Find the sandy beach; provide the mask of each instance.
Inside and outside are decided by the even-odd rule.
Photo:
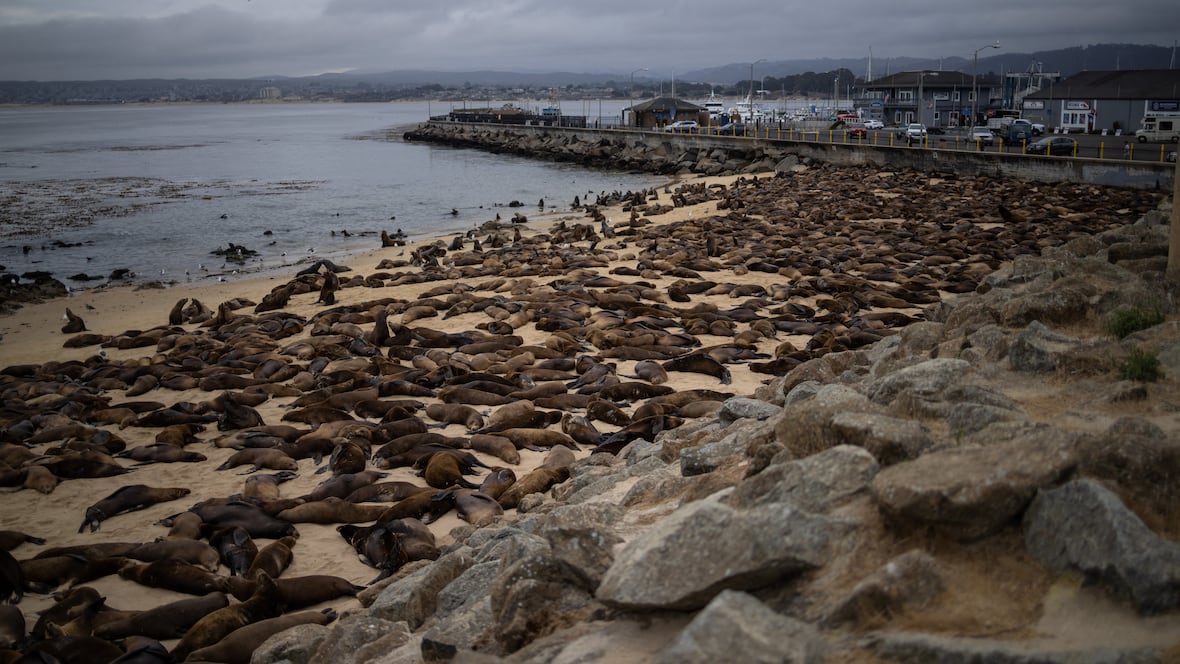
[[[165,536],[168,529],[155,523],[203,500],[241,493],[244,469],[214,470],[236,451],[208,444],[220,434],[211,424],[200,436],[203,442],[187,447],[209,458],[200,463],[162,463],[136,467],[132,473],[113,477],[63,481],[49,494],[11,489],[0,503],[1,529],[16,530],[47,539],[43,547],[25,543],[12,552],[17,559],[31,558],[44,548],[111,542],[147,542]],[[106,362],[147,362],[153,349],[65,348],[62,344],[70,335],[61,333],[66,308],[83,318],[88,331],[113,336],[132,330],[146,330],[167,324],[169,311],[180,298],[198,299],[213,309],[222,302],[243,298],[256,303],[285,279],[274,277],[241,280],[205,286],[115,287],[81,291],[67,298],[25,306],[13,315],[0,319],[0,364],[7,367],[48,362],[84,362],[102,352]],[[363,586],[374,578],[378,571],[362,562],[333,525],[298,524],[300,536],[286,577],[320,574],[336,575]],[[131,482],[157,487],[188,487],[190,496],[105,520],[97,532],[76,532],[87,507]],[[112,575],[86,583],[106,597],[106,606],[117,610],[142,610],[186,597],[182,593],[145,587]],[[680,390],[704,386],[739,395],[752,394],[766,377],[733,366],[733,384],[719,386],[714,378],[687,373],[672,372],[668,386]],[[342,288],[337,293],[337,307],[381,297],[413,301],[436,284],[411,284],[378,288]],[[383,260],[405,260],[414,249],[430,243],[420,241],[407,246],[377,249],[346,262],[351,271],[340,276],[374,273]],[[299,462],[298,478],[281,486],[283,498],[307,494],[330,474],[315,475],[315,463],[306,459]],[[557,223],[588,223],[583,212],[554,212],[519,226],[525,237],[535,236]],[[487,321],[487,315],[475,313],[417,321],[442,332],[462,332]],[[175,391],[158,388],[138,398],[170,403],[206,401],[217,394],[196,390]],[[716,213],[716,202],[675,208],[652,219],[662,224]],[[283,311],[309,319],[328,307],[316,303],[318,291],[293,296]],[[120,436],[129,448],[153,443],[157,428],[100,426]],[[19,605],[31,627],[39,612],[53,605],[51,596],[29,593]],[[430,525],[440,548],[450,543],[449,531],[463,523],[451,512]],[[266,422],[278,424],[292,398],[275,398],[256,408]],[[520,463],[512,467],[519,478],[541,463],[546,453],[522,449]],[[516,330],[526,345],[543,343],[548,334],[527,326]],[[383,481],[424,482],[410,468],[396,468]],[[343,598],[311,609],[329,607],[342,611],[359,606],[354,598]],[[453,424],[436,431],[448,436],[467,435],[465,427]],[[618,374],[632,374],[635,361],[619,360]],[[628,216],[617,206],[602,212],[613,220]],[[700,336],[703,345],[726,343],[726,337]],[[490,455],[475,453],[489,465],[506,465]],[[726,186],[735,178],[714,178],[709,182]],[[654,288],[666,288],[674,279],[666,278],[655,283]],[[728,306],[728,296],[715,296],[716,302]],[[597,423],[604,433],[619,428]],[[634,260],[619,260],[617,265],[634,264]],[[111,401],[124,401],[116,391]],[[577,456],[589,454],[585,447]],[[34,448],[43,453],[48,446]]]
[[[391,326],[487,336],[490,323],[499,320],[482,308],[455,309],[465,296],[499,297],[531,307],[532,314],[511,326],[522,347],[553,348],[563,332],[562,321],[543,304],[573,291],[598,306],[591,318],[600,328],[565,326],[582,343],[566,356],[597,355],[622,381],[632,381],[638,360],[609,352],[627,346],[621,331],[663,339],[694,337],[695,348],[741,349],[758,354],[725,363],[732,382],[695,372],[669,371],[666,386],[676,391],[706,389],[739,396],[752,395],[776,370],[752,371],[757,362],[801,356],[813,338],[827,336],[827,350],[886,337],[922,315],[922,300],[964,291],[1012,255],[988,254],[984,241],[955,243],[954,236],[925,236],[924,225],[942,233],[986,232],[1006,252],[1024,240],[1003,237],[1001,213],[960,184],[908,172],[905,200],[898,200],[896,182],[869,178],[855,184],[863,195],[847,197],[826,189],[831,173],[812,174],[795,182],[776,178],[775,188],[738,177],[699,179],[661,191],[641,209],[619,206],[598,210],[619,235],[600,238],[601,224],[582,210],[553,213],[504,230],[507,244],[493,251],[489,233],[481,233],[485,255],[466,248],[443,255],[438,279],[411,283],[421,268],[403,263],[432,243],[382,248],[349,260],[333,304],[320,303],[318,287],[292,295],[280,311],[305,323],[298,334],[274,341],[279,349],[311,336],[315,320],[329,310],[388,308]],[[206,462],[149,464],[115,477],[64,480],[49,494],[12,486],[0,505],[0,529],[22,531],[48,540],[44,546],[24,543],[11,552],[17,560],[27,560],[45,548],[107,542],[149,542],[168,533],[157,521],[200,502],[242,492],[245,468],[214,470],[236,451],[211,444],[222,433],[211,423],[187,449],[207,456]],[[9,367],[1,383],[11,400],[6,425],[15,426],[51,395],[24,387],[19,366],[77,362],[132,367],[168,361],[170,348],[63,348],[65,308],[84,319],[88,331],[111,336],[168,325],[169,312],[180,298],[196,298],[215,311],[221,303],[242,299],[232,316],[252,317],[255,304],[289,281],[275,276],[199,287],[115,288],[85,291],[68,298],[25,307],[0,321],[0,366]],[[328,573],[364,586],[376,576],[331,524],[299,523],[293,561],[282,577]],[[1047,223],[1035,232],[1060,243],[1089,223],[1117,224],[1153,207],[1159,195],[1131,193],[1084,214],[1064,208],[1071,193],[1041,188],[1045,200],[1031,201],[1015,214],[1048,216],[1070,226],[1068,233]],[[186,497],[106,519],[97,532],[77,532],[88,506],[131,483],[192,489]],[[112,574],[86,583],[106,597],[106,606],[120,610],[142,610],[184,597],[182,593],[145,587]],[[156,388],[133,399],[200,405],[226,390]],[[317,474],[314,460],[302,459],[295,479],[280,486],[283,499],[306,495],[330,474]],[[275,395],[254,408],[266,424],[306,425],[282,421],[296,397]],[[159,428],[94,424],[124,439],[128,449],[153,443]],[[451,530],[464,524],[453,511],[429,525],[440,548],[452,543]],[[49,596],[30,592],[19,605],[30,626],[54,600]],[[959,204],[983,206],[971,230],[944,223]],[[775,215],[795,236],[770,247],[759,224]],[[418,318],[409,308],[431,292],[452,309]],[[548,452],[523,449],[513,470],[519,478],[540,464]],[[383,481],[424,482],[410,468],[394,468]],[[206,324],[182,323],[176,331],[197,339],[212,332]],[[433,351],[424,347],[419,355],[382,366],[402,372]],[[495,365],[443,348],[453,361],[468,367]],[[537,373],[536,384],[575,379],[573,372]],[[430,430],[457,438],[470,434],[463,425],[451,424]],[[360,606],[352,597],[309,608],[332,607],[342,612]],[[764,267],[798,249],[797,267]],[[317,369],[326,372],[356,361],[335,356]],[[104,391],[110,405],[130,400],[119,388]],[[661,312],[681,316],[677,325],[661,332]],[[854,247],[872,247],[877,258],[854,258]],[[710,256],[693,252],[715,241],[725,243]],[[33,446],[35,454],[46,454],[65,439]],[[689,282],[712,284],[676,299]],[[727,235],[709,238],[708,223],[727,228]],[[908,249],[923,242],[936,245],[924,256]],[[493,456],[476,453],[488,466],[508,465]],[[356,274],[377,280],[371,285],[346,282]],[[601,421],[594,423],[604,435],[621,428]],[[687,265],[716,270],[693,278]],[[291,357],[290,363],[306,370],[311,362]],[[631,415],[642,399],[622,405]],[[373,324],[358,317],[360,330],[372,330]],[[498,359],[505,364],[516,355],[503,351]],[[917,201],[916,185],[930,198]],[[438,397],[420,397],[424,403],[439,403]],[[498,408],[476,405],[486,415]],[[925,210],[907,218],[905,209]],[[897,281],[886,290],[887,274]],[[583,445],[576,458],[590,454]]]

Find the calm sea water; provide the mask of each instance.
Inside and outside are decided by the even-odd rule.
[[[118,268],[132,269],[138,281],[161,279],[189,283],[292,268],[322,257],[345,263],[351,254],[380,247],[379,231],[402,229],[413,238],[467,230],[497,215],[536,214],[541,198],[549,208],[568,208],[576,195],[585,200],[589,192],[634,190],[664,183],[664,179],[642,174],[614,173],[490,153],[381,139],[386,129],[406,127],[450,108],[425,102],[382,104],[294,104],[126,106],[0,109],[0,262],[10,273],[44,269],[74,288],[92,287],[105,282],[69,280],[78,273],[105,277]],[[210,253],[234,243],[260,253],[240,266]],[[622,104],[574,103],[564,113],[615,114]],[[513,199],[526,204],[518,210],[505,207]]]

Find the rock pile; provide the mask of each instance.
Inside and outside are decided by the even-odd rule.
[[[1102,331],[1105,318],[1122,307],[1171,307],[1163,271],[1163,212],[1151,212],[1138,223],[1016,259],[984,279],[976,293],[931,305],[922,321],[874,344],[809,360],[747,398],[728,399],[717,416],[632,442],[617,455],[595,454],[572,465],[570,479],[546,494],[527,495],[515,513],[482,528],[463,526],[437,561],[412,564],[361,596],[367,608],[328,626],[306,625],[278,635],[255,652],[253,662],[711,662],[927,661],[1102,662],[1161,661],[1180,652],[1180,441],[1173,413],[1180,366],[1180,331],[1171,321],[1117,340]],[[1158,357],[1167,380],[1149,384],[1118,379],[1118,368],[1134,350]]]

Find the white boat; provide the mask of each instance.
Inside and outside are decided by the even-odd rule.
[[[703,107],[709,112],[711,119],[717,119],[725,115],[725,109],[724,102],[711,90],[710,95],[703,104]]]
[[[748,95],[745,100],[737,102],[734,110],[739,114],[742,122],[747,123],[754,123],[762,121],[765,117],[763,109],[756,103],[752,103]]]

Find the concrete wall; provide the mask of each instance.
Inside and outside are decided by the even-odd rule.
[[[506,133],[519,137],[531,145],[541,145],[552,139],[571,139],[590,144],[603,140],[667,152],[721,148],[737,150],[763,149],[776,153],[787,153],[841,166],[871,166],[884,169],[908,168],[934,173],[1004,177],[1049,182],[1081,182],[1131,188],[1172,190],[1175,170],[1174,164],[1041,156],[967,151],[800,141],[796,140],[713,136],[689,134],[669,134],[631,129],[588,129],[430,122],[423,125],[456,137],[476,138],[493,131],[502,142]]]

